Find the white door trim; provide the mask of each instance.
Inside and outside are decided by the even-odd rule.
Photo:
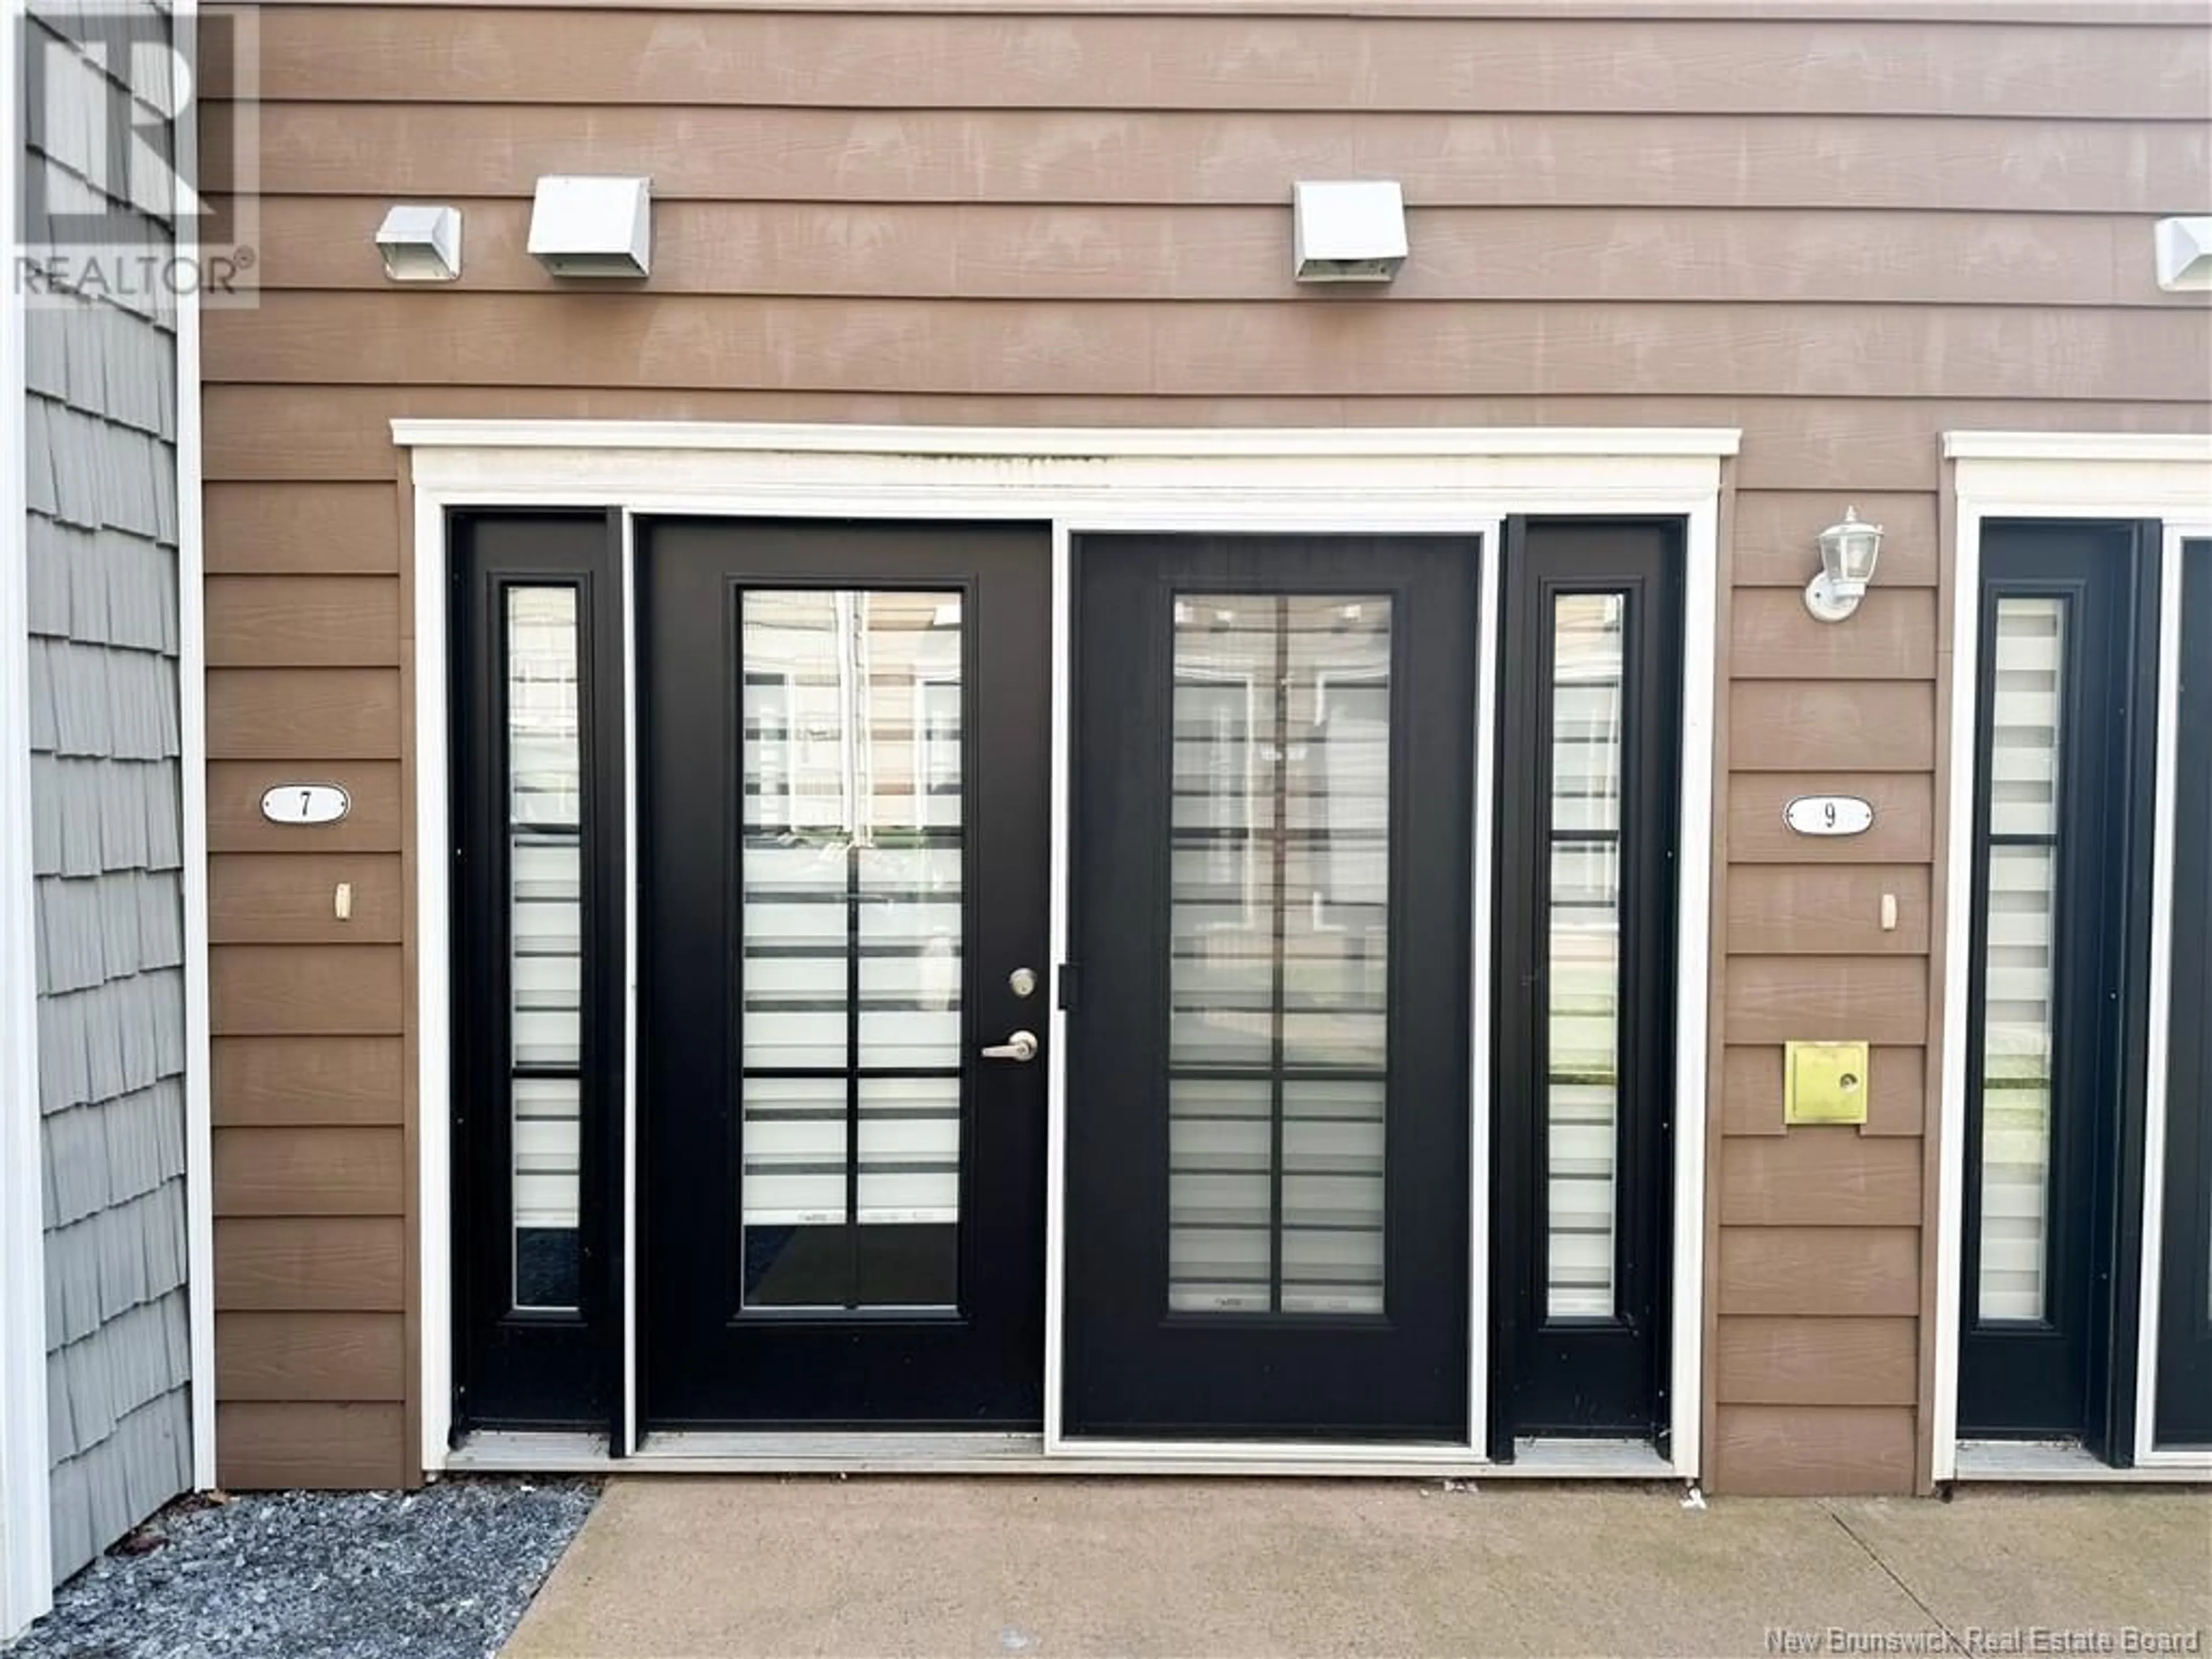
[[[0,1643],[51,1607],[52,1567],[46,1392],[43,1184],[41,1174],[29,719],[26,369],[24,303],[11,284],[0,293]],[[0,252],[12,260],[21,202],[23,143],[12,129],[0,149]],[[0,88],[20,86],[21,3],[9,0],[0,12]]]
[[[422,1458],[426,1470],[447,1468],[452,1375],[451,1240],[448,1229],[450,1041],[447,861],[432,852],[447,839],[445,514],[456,507],[575,506],[647,513],[1037,521],[1052,526],[1054,573],[1054,949],[1061,961],[1066,940],[1067,557],[1073,536],[1113,530],[1482,533],[1486,565],[1495,567],[1498,525],[1510,513],[1589,513],[1681,516],[1687,526],[1681,844],[1688,850],[1711,842],[1718,506],[1723,460],[1739,447],[1735,429],[1132,429],[944,428],[399,419],[392,422],[395,444],[410,452],[414,499],[418,1080],[422,1238]],[[1698,1474],[1704,1269],[1710,874],[1702,858],[1681,860],[1678,984],[1694,988],[1679,1007],[1673,1308],[1672,1473]],[[1095,1454],[1173,1468],[1168,1449],[1068,1440],[1060,1417],[1066,1083],[1054,1071],[1048,1139],[1045,1455],[1072,1459]],[[1292,1448],[1208,1445],[1174,1447],[1173,1455],[1267,1468],[1289,1457]],[[1379,1448],[1298,1446],[1299,1465],[1397,1462]],[[1485,1378],[1475,1370],[1470,1444],[1443,1449],[1455,1462],[1481,1461]],[[1487,1328],[1486,1255],[1476,1225],[1474,1333]],[[1486,1054],[1476,1059],[1476,1149],[1486,1153]],[[1402,1468],[1435,1467],[1433,1449],[1410,1449]],[[1476,1169],[1476,1196],[1487,1193],[1487,1167]]]
[[[1975,1470],[1960,1468],[1957,1417],[1961,1308],[1967,1018],[1972,897],[1971,810],[1975,779],[1981,526],[1990,518],[2165,519],[2174,524],[2203,521],[2212,496],[2212,434],[1955,432],[1945,434],[1957,516],[1954,572],[1948,825],[1946,834],[1945,967],[1939,1133],[1932,1480],[1972,1478]],[[2170,1000],[2170,936],[2172,869],[2171,739],[2178,670],[2168,623],[2178,600],[2179,540],[2171,533],[2160,566],[2160,761],[2154,782],[2154,912],[2149,994],[2154,1018]],[[2198,1454],[2157,1454],[2148,1443],[2153,1390],[2155,1243],[2147,1231],[2143,1254],[2145,1310],[2138,1350],[2136,1460],[2150,1468],[2212,1464]],[[2146,1203],[2154,1204],[2161,1170],[2151,1148],[2163,1150],[2165,1081],[2160,1033],[2154,1027],[2145,1178]],[[2130,1471],[2114,1469],[2109,1478],[2125,1480]]]

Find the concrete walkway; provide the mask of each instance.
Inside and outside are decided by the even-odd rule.
[[[1942,1650],[1879,1644],[1948,1631],[1965,1651],[2029,1652],[2033,1626],[2126,1652],[2127,1630],[2197,1635],[2182,1651],[2212,1652],[2212,1496],[2182,1490],[1970,1492],[1952,1504],[1904,1499],[1723,1499],[1686,1510],[1678,1488],[1549,1488],[1498,1481],[1473,1491],[1378,1481],[664,1478],[613,1481],[506,1650],[515,1659],[797,1656],[1352,1655],[1885,1653]]]

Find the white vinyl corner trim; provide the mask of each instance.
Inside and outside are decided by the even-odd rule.
[[[203,305],[198,283],[188,283],[177,297],[176,430],[180,746],[185,1005],[185,1064],[187,1264],[192,1481],[199,1491],[216,1486],[214,1222],[212,1156],[209,882],[201,343]],[[176,0],[173,15],[179,49],[198,64],[198,0]],[[198,124],[188,118],[175,125],[179,176],[188,180],[198,178]]]
[[[27,544],[25,323],[22,301],[9,283],[0,285],[0,1641],[4,1641],[50,1607],[52,1583],[46,1364],[43,1223],[33,887]],[[0,145],[0,254],[12,264],[20,212],[23,143],[12,125]],[[21,0],[9,0],[0,13],[0,87],[20,87]]]

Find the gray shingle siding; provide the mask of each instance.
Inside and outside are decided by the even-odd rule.
[[[32,307],[26,318],[29,615],[34,870],[54,1565],[58,1577],[74,1571],[191,1480],[185,1124],[174,306],[159,296],[79,296]],[[70,76],[58,100],[32,112],[26,166],[45,170],[58,209],[99,201],[97,159],[111,114],[129,94],[112,81]],[[159,169],[110,187],[131,194],[146,252],[172,247]],[[62,15],[66,0],[33,0],[33,15]]]

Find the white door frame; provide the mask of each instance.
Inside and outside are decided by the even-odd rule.
[[[1963,1292],[1961,1285],[1972,870],[1972,817],[1978,708],[1982,523],[1987,519],[2161,519],[2166,526],[2159,570],[2159,630],[2149,981],[2150,1036],[2144,1176],[2145,1229],[2140,1283],[2135,1470],[2096,1468],[2099,1477],[2118,1480],[2212,1475],[2212,1454],[2153,1446],[2158,1283],[2166,1097],[2166,1039],[2170,1024],[2175,713],[2178,696],[2180,540],[2212,533],[2212,435],[1977,432],[1946,434],[1956,518],[1953,598],[1942,1080],[1939,1131],[1932,1478],[2077,1478],[2083,1473],[2079,1455],[2038,1461],[2022,1453],[1960,1469],[1957,1417]]]
[[[442,846],[447,833],[447,513],[459,507],[576,506],[646,514],[1028,520],[1051,526],[1054,573],[1052,960],[1066,959],[1069,763],[1069,561],[1074,537],[1108,531],[1459,533],[1483,538],[1483,635],[1474,938],[1487,939],[1492,815],[1488,811],[1498,526],[1515,513],[1680,516],[1687,526],[1680,844],[1708,846],[1712,819],[1718,513],[1723,461],[1738,450],[1735,429],[1081,429],[396,419],[394,442],[410,453],[414,502],[416,840],[419,848]],[[1060,1409],[1066,1085],[1060,1066],[1049,1077],[1044,1458],[1057,1467],[1273,1468],[1415,1469],[1485,1462],[1488,1309],[1488,975],[1486,950],[1476,951],[1472,1112],[1470,1437],[1465,1444],[1421,1447],[1078,1441],[1064,1435]],[[1637,1462],[1620,1471],[1694,1478],[1699,1468],[1711,887],[1706,860],[1680,860],[1672,1308],[1671,1460]],[[428,1471],[457,1465],[450,1451],[452,1249],[445,1196],[450,1179],[449,939],[446,860],[417,858],[422,1457]],[[535,1435],[518,1456],[574,1468],[593,1455]],[[626,1090],[627,1192],[635,1199],[635,1069]],[[637,1013],[634,931],[625,995],[634,1069]],[[1064,1054],[1064,1015],[1053,1011],[1054,1052]],[[634,561],[625,536],[624,593],[634,592]],[[635,819],[636,787],[633,745],[627,811]],[[912,1461],[933,1462],[917,1437]],[[627,1449],[641,1448],[634,1415]]]

